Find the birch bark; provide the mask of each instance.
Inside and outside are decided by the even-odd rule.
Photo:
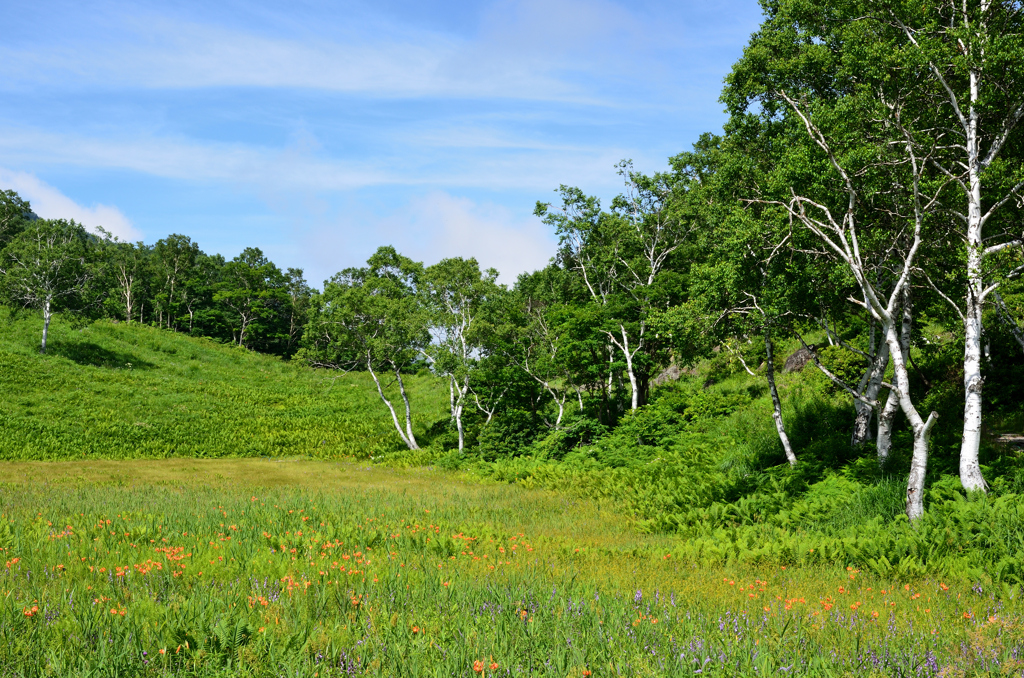
[[[782,416],[782,407],[775,380],[774,363],[774,348],[770,333],[766,328],[765,333],[766,357],[766,374],[773,403],[773,418],[779,438],[784,450],[787,460],[791,467],[795,467],[797,463],[797,458],[793,450],[788,437]]]

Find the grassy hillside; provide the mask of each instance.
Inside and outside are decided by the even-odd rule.
[[[45,357],[38,354],[40,319],[29,316],[11,318],[5,309],[0,309],[0,459],[116,458],[186,456],[200,457],[306,455],[315,457],[368,456],[394,451],[401,443],[368,375],[314,371],[276,358],[148,327],[103,321],[77,328],[58,318],[51,328],[50,349]],[[408,385],[418,408],[415,414],[420,433],[445,414],[445,397],[434,378],[410,376]]]
[[[751,376],[720,353],[694,372],[657,389],[650,403],[609,429],[571,411],[558,431],[503,413],[487,426],[471,420],[468,450],[460,454],[447,424],[447,390],[431,376],[410,377],[409,384],[423,451],[405,451],[367,375],[318,371],[218,344],[151,328],[103,322],[76,329],[59,321],[53,329],[52,353],[37,354],[38,320],[26,317],[0,322],[0,459],[21,460],[102,458],[308,456],[317,458],[368,457],[389,465],[440,466],[476,478],[554,490],[597,502],[628,518],[644,532],[675,534],[674,558],[701,566],[842,564],[897,578],[936,576],[991,584],[1008,597],[1024,582],[1024,458],[1018,447],[996,444],[993,430],[982,459],[992,493],[967,497],[956,478],[958,394],[938,381],[947,347],[915,355],[935,385],[925,405],[943,414],[933,442],[924,519],[912,527],[902,513],[910,444],[905,424],[899,427],[889,468],[879,469],[871,446],[853,450],[848,442],[853,413],[848,399],[813,368],[780,376],[787,428],[800,462],[793,470],[785,462],[772,422],[764,377]],[[999,422],[1019,425],[1019,403],[1008,397]]]

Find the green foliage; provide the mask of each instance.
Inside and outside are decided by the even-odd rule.
[[[38,459],[255,456],[370,457],[392,452],[401,443],[368,375],[317,370],[218,343],[140,325],[100,321],[76,330],[58,317],[53,323],[50,355],[38,356],[35,345],[38,320],[23,315],[13,320],[6,310],[0,310],[0,369],[4,385],[0,406],[0,459]],[[407,388],[427,423],[443,416],[445,391],[434,377],[407,377]]]
[[[517,409],[510,408],[502,411],[488,424],[479,431],[478,447],[481,457],[487,461],[493,461],[500,457],[515,457],[525,453],[528,447],[545,429],[543,423],[536,413]]]

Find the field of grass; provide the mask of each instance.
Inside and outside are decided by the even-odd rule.
[[[32,316],[11,320],[6,309],[0,308],[0,459],[136,458],[254,456],[368,457],[395,450],[400,441],[368,375],[316,371],[267,356],[155,328],[101,321],[78,329],[58,317],[52,325],[48,355],[37,354],[42,321]],[[434,378],[412,376],[406,382],[418,407],[415,413],[419,433],[445,414],[446,394]]]
[[[837,566],[700,568],[674,561],[672,537],[637,534],[622,516],[597,503],[504,484],[467,483],[427,470],[397,470],[342,462],[243,460],[143,460],[128,462],[0,463],[0,549],[0,671],[3,675],[478,676],[647,676],[684,675],[927,676],[1020,675],[1024,668],[1024,634],[1020,596],[1008,598],[968,584],[931,579],[895,582]]]
[[[654,401],[594,440],[575,440],[573,422],[563,431],[538,430],[527,448],[450,450],[446,388],[429,374],[408,378],[422,451],[404,451],[367,374],[320,371],[181,334],[103,321],[82,327],[55,322],[48,356],[38,355],[39,320],[0,312],[0,639],[0,675],[563,676],[703,675],[912,676],[1024,675],[1024,461],[1014,448],[987,448],[993,492],[968,497],[951,474],[956,452],[948,442],[936,442],[924,519],[912,527],[902,516],[903,481],[846,445],[850,408],[814,373],[781,375],[787,421],[802,462],[794,470],[781,463],[763,384],[738,372],[699,373],[656,391]],[[908,446],[897,439],[897,462]]]

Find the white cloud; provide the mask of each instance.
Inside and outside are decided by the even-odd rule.
[[[141,234],[117,207],[99,204],[89,207],[81,205],[32,174],[0,168],[0,187],[14,190],[24,199],[29,201],[34,212],[42,218],[51,219],[59,218],[72,219],[95,231],[99,225],[122,240],[131,241],[141,239]]]
[[[591,190],[614,190],[618,183],[612,168],[617,161],[631,156],[641,168],[658,168],[663,163],[626,149],[551,145],[528,138],[477,130],[455,131],[447,128],[423,129],[423,145],[417,146],[414,132],[395,134],[395,138],[405,143],[401,149],[381,152],[369,160],[351,160],[323,155],[305,138],[279,148],[236,143],[204,142],[183,138],[144,136],[128,138],[103,138],[54,133],[28,128],[0,127],[0,153],[8,163],[29,166],[48,165],[130,170],[161,177],[191,181],[211,180],[258,188],[263,193],[285,191],[342,191],[382,185],[430,186],[511,190],[526,189],[547,192],[567,180]]]
[[[482,269],[495,268],[500,272],[500,282],[512,284],[520,273],[544,268],[555,251],[555,241],[548,228],[534,217],[520,218],[502,206],[474,201],[442,192],[434,192],[413,200],[396,214],[391,215],[373,229],[386,241],[390,237],[393,244],[406,255],[429,264],[451,257],[476,258]]]
[[[592,97],[557,74],[569,64],[553,62],[517,43],[513,36],[489,34],[484,42],[422,31],[403,31],[397,28],[383,33],[336,35],[270,35],[156,15],[145,17],[124,18],[108,39],[0,47],[0,71],[10,83],[67,82],[70,77],[77,86],[92,84],[160,88],[229,87],[300,88],[400,97],[444,96],[513,98],[588,102]],[[577,60],[576,68],[592,68],[585,60]]]

